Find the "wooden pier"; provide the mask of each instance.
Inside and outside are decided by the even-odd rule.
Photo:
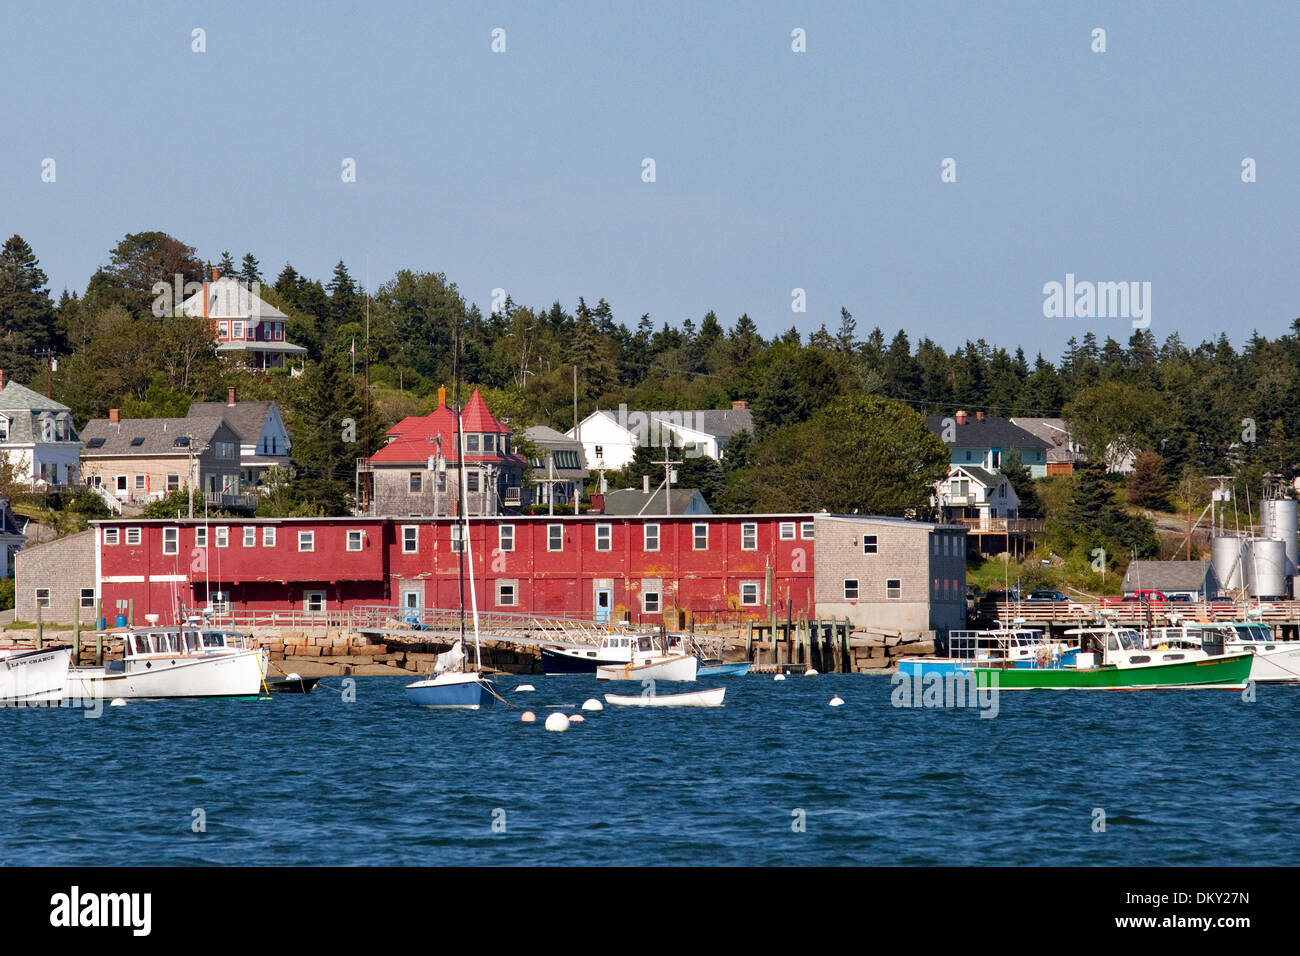
[[[805,619],[801,617],[783,622],[771,619],[767,622],[749,622],[746,640],[746,653],[753,673],[774,673],[787,670],[801,671],[811,668],[821,673],[851,673],[850,636],[854,627],[848,619]]]

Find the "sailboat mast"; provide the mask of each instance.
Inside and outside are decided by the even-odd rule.
[[[457,526],[462,538],[458,552],[459,606],[460,610],[459,623],[460,641],[463,649],[465,634],[465,601],[464,586],[466,542],[465,538],[464,521],[467,487],[465,472],[463,425],[461,410],[459,360],[460,349],[459,326],[453,332],[454,344],[453,366],[454,380],[454,403],[456,407],[457,425],[457,463],[458,479]]]

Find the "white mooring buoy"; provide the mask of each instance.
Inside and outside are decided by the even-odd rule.
[[[777,673],[773,677],[774,681],[782,681],[786,679],[784,673]]]
[[[525,711],[520,715],[521,722],[528,723],[536,721],[536,715],[531,711]]]
[[[127,706],[127,701],[123,698],[118,697],[111,700],[110,706]]]
[[[585,722],[585,718],[580,714],[573,714],[568,717],[570,724],[574,723],[578,723]]]
[[[582,710],[596,712],[604,710],[604,705],[597,698],[588,698],[582,705]]]
[[[835,707],[844,706],[845,701],[837,695],[829,701],[829,706]]]
[[[516,692],[530,692],[535,691],[535,687],[530,684],[520,684],[515,688]]]
[[[545,722],[545,728],[547,731],[560,732],[565,732],[569,729],[570,720],[564,713],[556,712],[549,715]]]
[[[805,670],[804,675],[807,676],[816,676],[820,673],[815,669],[810,667]]]

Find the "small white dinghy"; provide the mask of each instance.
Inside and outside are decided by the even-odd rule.
[[[605,701],[612,706],[667,707],[718,707],[724,705],[725,687],[710,690],[668,695],[619,695],[609,694],[605,695]]]

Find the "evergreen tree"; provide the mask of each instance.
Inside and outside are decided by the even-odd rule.
[[[297,466],[296,497],[313,512],[329,516],[341,516],[349,513],[354,482],[355,459],[361,454],[359,444],[344,442],[345,420],[350,419],[358,434],[363,413],[352,380],[343,374],[338,356],[330,349],[298,379],[300,386],[299,418],[293,430],[294,440],[293,456]]]
[[[35,352],[53,347],[57,342],[54,306],[46,286],[47,278],[31,248],[20,236],[15,234],[0,249],[0,364],[18,381],[28,381],[41,363]]]
[[[838,333],[836,347],[840,351],[849,355],[856,350],[857,344],[855,337],[856,322],[852,315],[846,307],[842,307],[840,328]]]
[[[1155,452],[1147,451],[1139,455],[1134,464],[1134,469],[1127,478],[1127,488],[1129,503],[1135,507],[1157,510],[1168,510],[1169,504],[1170,483],[1165,471],[1165,463],[1161,456]]]
[[[1024,465],[1020,455],[1016,451],[1004,455],[1001,473],[1007,476],[1019,500],[1018,516],[1027,519],[1035,519],[1043,517],[1042,506],[1029,468]]]
[[[222,251],[220,262],[217,267],[223,277],[229,276],[232,277],[236,276],[237,272],[233,259],[229,251]]]
[[[262,281],[262,276],[260,272],[260,265],[257,259],[249,251],[243,258],[239,274],[240,279],[249,287],[256,283],[260,284]]]

